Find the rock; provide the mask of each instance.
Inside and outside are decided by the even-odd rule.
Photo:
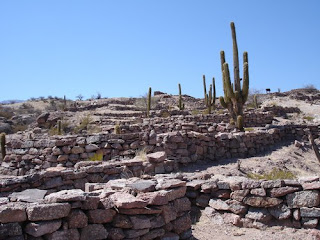
[[[13,201],[30,202],[28,203],[37,202],[43,199],[47,192],[47,190],[33,189],[29,189],[19,192],[15,192],[9,195],[9,198]]]
[[[175,208],[177,212],[183,212],[190,211],[191,209],[191,204],[190,200],[186,197],[182,197],[184,198],[175,199],[173,203]]]
[[[261,187],[265,189],[274,188],[278,188],[283,186],[284,185],[284,181],[282,180],[267,180],[269,181],[265,181],[261,182]]]
[[[49,112],[45,112],[45,113],[40,114],[37,118],[36,120],[38,125],[41,126],[43,126],[46,122],[48,119],[50,115],[50,114]]]
[[[167,194],[169,193],[165,190],[162,190],[154,192],[140,193],[136,197],[148,203],[148,205],[165,205],[168,203],[168,199]]]
[[[162,237],[161,235],[160,240],[178,240],[180,239],[179,235],[178,235],[174,233],[169,232],[165,233]]]
[[[128,239],[133,239],[135,238],[140,239],[139,237],[144,235],[148,233],[149,231],[149,229],[131,229],[129,230],[124,230],[125,235],[127,238]]]
[[[248,207],[242,203],[238,201],[229,199],[225,202],[229,205],[229,211],[233,212],[231,213],[239,214],[243,214],[247,212]]]
[[[142,240],[148,240],[157,239],[159,237],[163,236],[165,234],[165,230],[163,228],[159,228],[157,229],[153,229],[151,230],[140,238]]]
[[[96,151],[100,149],[96,144],[89,144],[85,146],[86,153],[87,152],[92,152]]]
[[[186,186],[186,182],[182,181],[178,179],[158,179],[158,184],[156,185],[156,189],[159,190],[163,189],[176,188],[182,186]]]
[[[68,216],[71,209],[71,205],[68,203],[53,203],[49,204],[39,204],[27,207],[27,215],[29,220],[31,221],[48,220],[59,219]]]
[[[308,182],[302,183],[302,186],[304,190],[309,190],[320,189],[320,181],[317,181],[313,182]]]
[[[27,220],[26,208],[25,204],[13,203],[7,203],[9,204],[1,205],[0,208],[0,223],[18,222],[22,222]]]
[[[320,208],[318,208],[312,207],[314,208],[301,207],[300,210],[301,217],[309,217],[313,218],[320,217]]]
[[[22,231],[21,227],[19,223],[6,223],[4,224],[0,224],[0,239],[10,239],[11,236],[13,240],[15,236],[17,236],[22,235]]]
[[[230,195],[230,198],[241,202],[242,200],[243,202],[244,197],[246,197],[249,193],[250,191],[247,189],[243,190],[237,190],[233,191]]]
[[[168,201],[173,201],[175,199],[180,198],[185,196],[186,192],[186,187],[184,186],[185,187],[180,187],[167,190],[167,194],[166,195],[168,199]]]
[[[71,153],[74,154],[79,154],[84,153],[84,148],[83,148],[79,146],[74,146],[73,148],[72,146]]]
[[[51,221],[35,222],[31,222],[27,224],[25,228],[25,232],[34,237],[38,237],[42,236],[46,234],[52,233],[59,229],[61,225],[61,220],[55,220]]]
[[[173,204],[167,204],[169,205],[165,205],[160,207],[162,210],[162,216],[164,219],[165,223],[168,223],[177,218],[177,213],[175,208]]]
[[[82,228],[87,226],[88,224],[88,218],[84,212],[78,209],[75,209],[71,211],[71,212],[68,216],[68,222],[69,228]]]
[[[96,240],[105,239],[108,237],[108,233],[107,231],[102,224],[91,224],[81,229],[81,235],[80,240]]]
[[[138,192],[150,192],[155,190],[156,182],[152,180],[139,180],[132,183],[126,185],[126,186]]]
[[[108,239],[115,240],[120,240],[125,238],[125,235],[122,229],[120,228],[109,228],[108,231]]]
[[[200,196],[196,198],[196,205],[204,208],[208,206],[210,198],[211,198],[209,194],[201,194]]]
[[[127,215],[139,215],[143,214],[146,215],[153,214],[151,215],[159,214],[163,211],[159,208],[153,207],[149,207],[149,206],[145,208],[134,208],[128,209],[122,208],[117,210],[119,210],[119,213]]]
[[[69,229],[67,230],[62,230],[54,232],[50,234],[47,234],[46,237],[47,240],[67,240],[65,239],[72,240],[78,240],[80,239],[80,235],[78,230],[76,229]]]
[[[85,201],[86,199],[86,194],[80,189],[74,189],[70,190],[64,190],[54,193],[51,194],[45,197],[45,199],[47,202],[54,203],[61,202],[80,201]]]
[[[148,203],[147,202],[133,196],[133,195],[126,193],[119,192],[112,194],[110,197],[110,199],[114,204],[117,208],[142,208],[146,207]]]
[[[194,190],[198,190],[205,181],[203,180],[193,180],[191,181],[186,183],[187,188],[188,190],[190,189]]]
[[[287,187],[274,188],[270,190],[270,196],[273,197],[281,197],[294,192],[299,191],[299,188],[298,187],[294,187],[286,186]]]
[[[241,222],[240,219],[241,219],[239,215],[231,213],[226,213],[222,214],[222,216],[224,223],[229,224],[231,223],[232,224],[236,226],[241,226]]]
[[[114,218],[112,222],[112,224],[114,227],[123,228],[132,228],[133,226],[133,225],[129,217],[125,215],[117,214]]]
[[[166,152],[162,151],[160,152],[158,152],[147,154],[147,160],[151,163],[160,163],[164,161],[167,157],[167,156]]]
[[[141,215],[142,216],[131,216],[129,217],[133,225],[132,229],[142,229],[151,228],[151,225],[150,218],[149,218],[145,216]]]
[[[287,204],[289,208],[312,207],[314,207],[319,205],[320,201],[320,196],[319,191],[315,190],[306,190],[308,191],[303,191],[291,193],[286,196]]]
[[[271,208],[268,208],[269,211],[272,216],[280,220],[287,219],[291,216],[291,211],[286,205],[282,204]]]
[[[229,210],[229,205],[225,202],[219,199],[211,199],[209,202],[209,206],[213,208],[213,209],[220,210],[225,210],[225,211]]]
[[[270,213],[269,213],[267,209],[263,208],[254,208],[250,207],[247,214],[244,216],[247,218],[258,221],[263,222],[268,222],[272,217]]]
[[[244,203],[250,206],[257,207],[273,207],[279,205],[283,201],[282,199],[266,197],[245,197],[243,200]]]
[[[187,213],[173,221],[172,221],[174,233],[175,231],[178,234],[180,234],[187,230],[189,230],[191,227],[191,219],[188,213]]]
[[[116,211],[112,209],[94,209],[96,210],[91,210],[87,212],[88,218],[90,223],[103,223],[101,224],[107,223],[112,221],[114,216],[116,215]]]
[[[318,220],[319,222],[318,218],[302,218],[301,222],[303,227],[306,228],[316,228],[317,224],[318,226]]]
[[[250,193],[253,195],[258,196],[263,196],[261,197],[266,196],[266,192],[264,188],[257,188],[255,189],[251,189]]]

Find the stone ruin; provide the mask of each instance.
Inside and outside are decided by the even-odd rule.
[[[200,209],[214,222],[231,224],[241,227],[263,228],[274,225],[313,228],[317,227],[320,214],[320,182],[318,177],[303,178],[296,180],[254,180],[236,176],[219,179],[212,176],[194,175],[190,177],[177,173],[181,166],[205,160],[210,161],[229,158],[254,156],[283,141],[308,138],[305,129],[310,129],[315,138],[320,135],[319,127],[315,125],[272,125],[273,114],[282,114],[278,108],[274,113],[270,108],[265,112],[257,112],[247,113],[246,126],[260,127],[253,132],[237,132],[227,124],[220,123],[227,115],[203,116],[174,116],[170,118],[157,118],[145,119],[141,124],[122,126],[122,134],[112,134],[112,128],[109,132],[87,135],[74,135],[45,137],[36,134],[32,139],[24,138],[7,138],[6,148],[7,154],[2,163],[1,172],[7,175],[0,178],[0,239],[154,239],[165,240],[192,239],[191,223],[196,220]],[[102,154],[104,161],[85,161],[96,154]],[[146,154],[136,155],[137,150],[143,150]],[[287,112],[296,110],[287,108]]]

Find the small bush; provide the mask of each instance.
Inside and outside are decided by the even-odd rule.
[[[146,148],[141,149],[137,150],[135,156],[140,158],[144,161],[147,161],[147,153]]]
[[[254,128],[249,128],[251,127],[247,128],[244,128],[245,131],[250,132],[254,131]]]
[[[249,173],[248,172],[247,177],[253,179],[259,180],[264,179],[269,180],[286,179],[295,179],[296,177],[292,172],[279,169],[274,168],[271,172],[260,175],[261,174]]]
[[[13,125],[12,128],[13,132],[16,133],[20,131],[24,131],[29,127],[27,125],[19,124],[15,125]]]
[[[114,134],[121,134],[121,129],[119,124],[117,124],[119,123],[115,124],[114,129]]]
[[[200,114],[200,111],[198,109],[194,109],[194,111],[193,109],[191,113],[192,115],[196,115]]]
[[[12,116],[13,118],[14,113],[12,109],[8,107],[2,107],[0,104],[0,117],[5,117],[3,118],[10,119]]]
[[[306,86],[305,84],[303,88],[309,90],[317,90],[317,89],[314,84],[307,84]]]
[[[305,116],[302,118],[308,121],[313,121],[314,117],[309,116]]]
[[[103,159],[103,153],[96,153],[91,157],[89,157],[89,160],[92,161],[102,161]]]
[[[83,130],[88,130],[88,127],[90,123],[92,120],[92,119],[90,115],[88,115],[84,116],[82,119],[81,117],[80,124],[80,125],[74,129],[75,134],[76,133],[80,133]]]
[[[160,116],[163,118],[167,118],[171,116],[169,112],[167,111],[162,111]]]

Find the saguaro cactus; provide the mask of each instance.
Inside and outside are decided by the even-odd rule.
[[[209,93],[206,93],[205,79],[205,75],[203,75],[203,79],[205,94],[205,103],[207,107],[207,110],[208,114],[211,114],[212,109],[215,109],[216,89],[215,88],[215,78],[212,79],[212,84],[210,84]]]
[[[183,102],[182,101],[182,96],[181,85],[179,82],[178,86],[179,90],[179,103],[178,104],[179,110],[184,110],[184,106],[185,106]]]
[[[62,133],[62,124],[61,120],[58,120],[57,123],[57,131],[58,135],[61,135]]]
[[[208,95],[207,97],[206,84],[205,75],[203,75],[203,80],[204,94],[204,102],[206,105],[207,107],[207,99]]]
[[[224,51],[220,51],[221,64],[223,79],[224,97],[220,97],[220,102],[223,107],[228,109],[230,115],[232,120],[237,123],[237,125],[241,131],[243,131],[243,107],[245,102],[247,101],[249,89],[249,79],[248,60],[248,56],[247,52],[243,52],[243,77],[244,78],[240,79],[239,68],[239,63],[237,42],[236,37],[235,26],[233,22],[231,22],[231,28],[233,44],[233,56],[234,80],[233,84],[231,83],[228,63],[225,62],[225,56]],[[240,83],[241,79],[243,81],[242,88]],[[238,116],[242,116],[240,119]],[[239,122],[241,120],[242,124]]]
[[[1,133],[0,136],[1,154],[2,152],[2,161],[5,157],[6,153],[6,147],[5,149],[6,141],[6,137],[5,133]]]
[[[151,101],[151,98],[152,90],[150,86],[149,89],[147,99],[147,117],[150,117]]]

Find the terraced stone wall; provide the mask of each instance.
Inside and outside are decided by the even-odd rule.
[[[114,135],[115,134],[100,134],[88,136],[58,136],[45,139],[34,139],[30,140],[8,139],[7,146],[7,154],[2,163],[2,168],[1,172],[6,174],[21,175],[32,173],[58,165],[72,168],[77,162],[90,159],[96,154],[102,154],[105,162],[111,159],[129,159],[137,155],[141,157],[146,153],[161,151],[165,151],[169,160],[173,160],[178,164],[186,164],[200,160],[208,160],[212,161],[225,158],[254,156],[258,153],[268,150],[272,146],[277,143],[287,139],[299,139],[307,136],[304,129],[310,127],[315,137],[319,136],[319,131],[318,126],[311,126],[293,125],[250,132],[241,133],[233,133],[223,132],[225,130],[220,124],[208,129],[209,133],[204,133],[193,131],[191,126],[187,126],[179,131],[158,134],[151,130],[139,133]],[[158,169],[163,168],[160,162]],[[141,155],[136,153],[142,151]]]
[[[298,180],[281,180],[259,181],[242,178],[233,177],[222,180],[213,179],[205,180],[193,180],[187,183],[187,192],[186,196],[191,200],[193,206],[203,208],[205,213],[213,222],[232,224],[241,227],[250,227],[263,229],[269,226],[285,226],[297,228],[315,228],[318,226],[320,214],[320,182],[318,177],[302,178]]]
[[[111,181],[101,189],[91,192],[84,192],[80,190],[67,190],[49,194],[45,190],[30,189],[23,192],[13,194],[8,197],[0,198],[0,240],[17,239],[48,239],[52,240],[63,239],[81,240],[96,239],[137,239],[141,240],[158,239],[189,239],[191,235],[191,220],[189,214],[191,207],[189,199],[185,197],[186,185],[184,181],[169,179],[158,180],[154,179],[147,180],[135,179],[120,181]]]

